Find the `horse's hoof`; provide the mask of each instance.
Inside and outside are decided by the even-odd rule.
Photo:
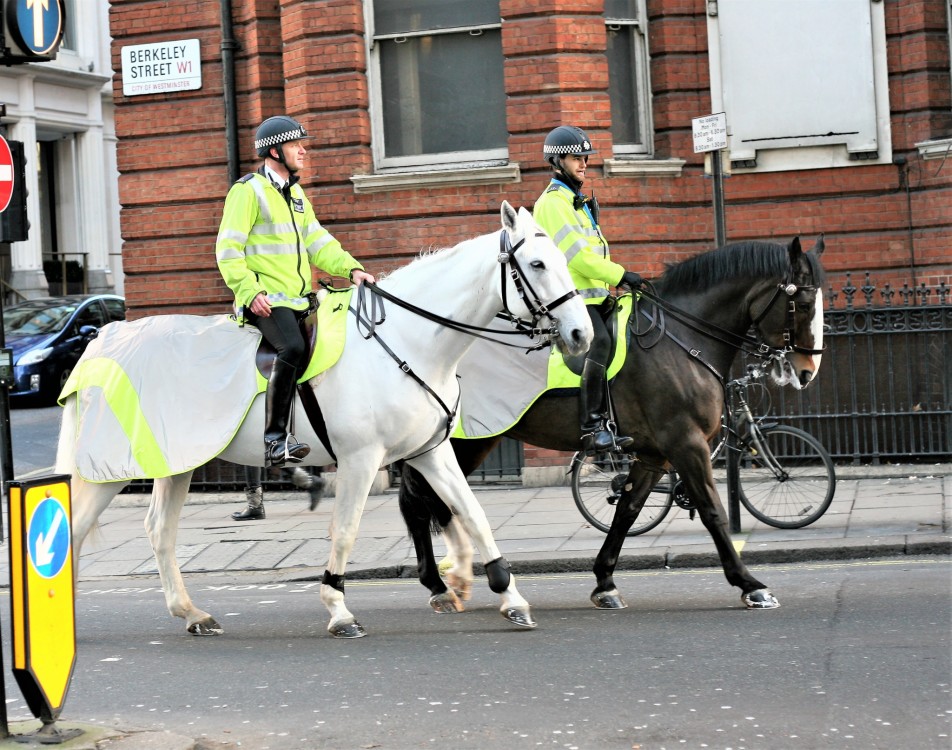
[[[526,609],[509,608],[501,611],[502,616],[514,624],[520,627],[530,629],[535,628],[537,624],[531,615],[530,611]]]
[[[594,591],[590,597],[590,599],[597,608],[610,610],[625,609],[628,605],[620,594],[616,588],[609,591]]]
[[[329,627],[329,631],[334,638],[347,639],[360,638],[367,635],[365,629],[355,620],[349,622],[345,622]]]
[[[449,590],[444,593],[432,596],[429,601],[431,608],[438,613],[454,613],[463,612],[465,608],[462,602],[453,590]]]
[[[742,595],[742,600],[748,609],[771,609],[780,607],[779,602],[768,589],[758,589]]]
[[[469,601],[471,597],[472,587],[472,580],[466,580],[454,574],[448,574],[446,577],[446,583],[457,595],[462,601]]]
[[[187,626],[187,632],[196,636],[212,636],[224,634],[224,629],[214,618],[208,617],[208,618],[195,622]]]

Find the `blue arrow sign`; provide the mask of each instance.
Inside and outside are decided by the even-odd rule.
[[[60,35],[63,21],[60,0],[16,0],[16,24],[25,45],[36,55],[44,55],[56,45]]]
[[[65,563],[68,555],[70,542],[70,530],[66,512],[60,501],[55,498],[46,498],[37,507],[30,520],[28,530],[28,551],[31,563],[39,575],[46,578],[53,578],[59,574]]]

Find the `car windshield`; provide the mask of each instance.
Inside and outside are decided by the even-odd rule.
[[[24,306],[16,306],[11,308],[4,313],[4,332],[6,336],[20,336],[46,334],[58,332],[64,328],[77,307],[77,304],[63,304],[50,307]]]

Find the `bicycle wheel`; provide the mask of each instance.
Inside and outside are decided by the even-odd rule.
[[[764,451],[762,455],[747,440],[739,456],[739,500],[755,518],[774,527],[788,529],[805,527],[820,518],[830,506],[835,491],[836,479],[832,459],[819,441],[811,435],[799,429],[783,425],[777,425],[764,429],[758,429],[761,445]]]
[[[574,501],[584,518],[596,528],[605,533],[609,530],[617,502],[621,495],[630,467],[630,459],[624,454],[607,452],[591,455],[577,453],[572,459],[571,485]],[[672,504],[672,487],[669,479],[666,475],[651,492],[627,536],[636,536],[655,528],[665,517]]]

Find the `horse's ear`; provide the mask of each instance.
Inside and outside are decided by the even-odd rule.
[[[503,200],[500,210],[502,225],[504,229],[511,231],[515,229],[517,216],[515,209],[510,205],[508,201]]]
[[[816,257],[821,256],[825,249],[824,235],[822,233],[817,240],[812,250],[812,251]]]
[[[792,265],[796,265],[797,261],[802,254],[799,236],[793,238],[788,247],[788,254],[791,264]]]

